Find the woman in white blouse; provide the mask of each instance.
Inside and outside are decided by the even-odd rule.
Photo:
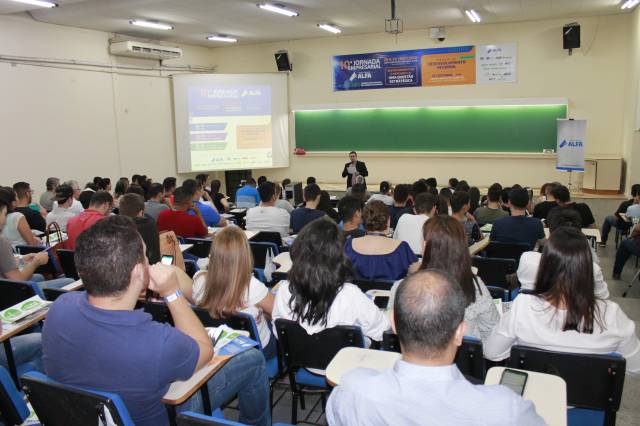
[[[577,229],[562,227],[552,233],[544,249],[535,285],[534,294],[520,294],[485,343],[484,352],[486,358],[496,361],[509,357],[511,345],[517,344],[536,347],[547,350],[576,353],[604,354],[618,351],[625,359],[628,373],[640,373],[640,343],[635,332],[635,323],[629,319],[617,304],[609,300],[603,300],[594,295],[594,278],[591,252],[585,236]]]
[[[34,236],[25,216],[19,212],[12,211],[15,207],[16,198],[14,189],[10,187],[0,187],[0,196],[9,206],[9,211],[6,223],[2,231],[2,236],[6,238],[11,244],[14,247],[18,245],[28,245],[37,246],[41,245],[41,241]]]
[[[325,329],[341,325],[354,325],[360,327],[364,336],[376,341],[381,341],[383,332],[390,328],[390,321],[357,286],[346,282],[350,269],[349,263],[344,253],[344,238],[336,223],[327,218],[320,218],[305,226],[296,239],[290,251],[292,267],[288,274],[289,281],[283,281],[279,287],[275,299],[272,315],[274,320],[281,318],[297,321],[309,334],[315,334]]]

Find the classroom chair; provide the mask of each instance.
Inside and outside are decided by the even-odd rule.
[[[135,426],[125,405],[120,397],[114,393],[85,389],[78,387],[66,385],[56,381],[41,373],[31,372],[22,376],[21,380],[24,384],[24,390],[34,410],[40,421],[48,426],[89,425],[96,425],[100,419],[104,425],[111,424],[119,426]],[[107,423],[109,417],[112,423]]]
[[[153,321],[163,323],[167,323],[173,326],[174,324],[170,311],[165,302],[157,302],[145,300],[138,300],[136,304],[135,309],[143,309],[147,313],[149,313],[152,317]]]
[[[63,271],[66,277],[72,278],[76,280],[80,279],[75,266],[74,251],[72,250],[60,249],[56,251]]]
[[[511,298],[512,293],[509,292],[509,290],[500,287],[487,285],[488,286],[486,286],[493,299],[499,299],[503,301],[504,302],[509,302]]]
[[[486,375],[487,370],[486,361],[483,354],[483,348],[481,340],[475,337],[469,336],[464,336],[463,341],[456,354],[455,362],[462,374],[475,383],[483,383]],[[383,339],[381,349],[386,351],[401,352],[398,336],[390,330],[383,333]]]
[[[512,259],[516,261],[516,269],[519,262],[520,258],[523,253],[531,250],[531,248],[528,244],[520,243],[507,243],[503,242],[491,241],[485,250],[487,257],[495,258]]]
[[[25,401],[24,394],[16,389],[16,387],[9,373],[5,368],[0,366],[0,419],[2,419],[3,424],[7,426],[20,425],[29,417],[30,411]]]
[[[37,295],[44,298],[44,294],[38,285],[32,282],[18,281],[4,279],[0,279],[0,310],[3,310],[15,305],[18,303]]]
[[[245,424],[225,419],[221,414],[214,412],[213,416],[209,416],[189,411],[181,413],[177,417],[177,426],[246,426]],[[291,426],[281,423],[276,423],[271,426]]]
[[[275,244],[279,249],[283,247],[283,243],[282,238],[279,232],[265,231],[261,231],[251,238],[250,242],[265,242]]]
[[[67,290],[50,288],[46,288],[42,290],[44,291],[43,292],[46,300],[49,301],[54,302],[59,297],[64,294],[68,292]]]
[[[478,269],[478,273],[477,274],[487,286],[498,287],[504,289],[509,290],[511,286],[507,276],[516,273],[517,265],[515,260],[508,258],[494,258],[490,257],[472,256],[472,265]],[[506,301],[510,301],[509,297]]]
[[[616,414],[620,406],[626,371],[626,360],[618,354],[597,355],[593,354],[581,354],[550,351],[524,346],[516,345],[511,348],[511,354],[507,362],[508,367],[556,375],[564,379],[567,386],[567,405],[575,408],[568,409],[568,426],[603,426],[615,426]]]
[[[279,248],[276,244],[269,242],[259,242],[249,241],[249,243],[253,257],[254,263],[254,270],[257,274],[259,279],[264,283],[272,282],[265,277],[265,268],[267,264],[267,258],[270,253],[272,258],[276,256],[280,253]]]
[[[212,239],[208,238],[185,238],[184,241],[185,244],[194,244],[187,252],[199,258],[207,258],[210,252],[212,243]]]
[[[353,278],[352,283],[359,287],[362,292],[365,293],[370,290],[390,290],[394,284],[394,280],[371,280],[359,278],[354,280]]]
[[[364,338],[360,327],[354,326],[338,326],[310,335],[296,322],[284,319],[276,319],[275,324],[286,367],[288,368],[290,385],[292,396],[292,418],[291,423],[297,424],[297,416],[298,400],[300,400],[301,409],[305,409],[304,394],[305,390],[312,389],[320,392],[323,408],[326,404],[326,393],[329,391],[325,376],[309,372],[307,368],[325,370],[328,365],[340,349],[347,347],[364,347]]]

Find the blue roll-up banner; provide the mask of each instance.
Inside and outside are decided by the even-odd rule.
[[[586,140],[586,120],[557,119],[557,160],[556,169],[560,171],[573,171],[584,172],[585,159],[584,161]]]

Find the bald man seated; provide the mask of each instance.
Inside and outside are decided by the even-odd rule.
[[[333,426],[346,425],[387,425],[394,424],[423,426],[464,425],[545,425],[544,421],[536,412],[532,402],[524,400],[512,390],[500,385],[474,385],[467,381],[454,363],[457,348],[461,345],[465,330],[464,316],[465,308],[465,297],[459,285],[446,273],[435,270],[426,270],[410,276],[400,284],[395,300],[392,325],[398,335],[403,356],[393,368],[380,372],[363,368],[356,369],[343,376],[340,384],[331,394],[326,411],[328,423]]]

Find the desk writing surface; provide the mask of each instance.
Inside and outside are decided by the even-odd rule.
[[[332,385],[339,385],[343,375],[356,368],[368,368],[380,371],[393,367],[396,362],[401,359],[401,354],[396,352],[383,351],[353,347],[346,347],[339,351],[328,365],[325,374],[328,383]]]
[[[469,247],[469,251],[471,256],[475,255],[486,248],[489,244],[491,240],[487,237],[486,237],[481,240],[477,242],[470,246]]]
[[[0,336],[0,342],[3,342],[9,339],[45,319],[49,309],[47,308],[38,311],[33,313],[17,322],[11,324],[7,323],[3,323]]]
[[[214,356],[211,362],[193,374],[190,378],[185,381],[177,381],[172,383],[161,401],[165,404],[176,405],[181,404],[189,398],[217,372],[232,357],[228,356]]]
[[[284,273],[288,273],[291,268],[292,264],[292,263],[289,252],[282,252],[271,260],[281,266],[274,272]]]
[[[186,252],[184,251],[188,250],[193,247],[193,244],[179,244],[181,253],[182,252]]]
[[[64,286],[61,288],[62,290],[71,291],[79,290],[79,289],[83,288],[83,283],[81,279],[74,281],[74,282]]]
[[[600,230],[599,229],[591,228],[581,228],[582,232],[585,236],[590,238],[594,238],[597,243],[599,243],[602,241],[601,238]],[[550,233],[549,228],[544,228],[545,236],[548,240]]]
[[[566,384],[564,380],[558,376],[522,370],[513,369],[519,371],[525,371],[528,375],[523,396],[524,399],[532,401],[536,407],[536,411],[545,421],[550,426],[567,426],[567,413]],[[493,367],[487,373],[485,380],[485,385],[492,385],[499,384],[505,367]]]

